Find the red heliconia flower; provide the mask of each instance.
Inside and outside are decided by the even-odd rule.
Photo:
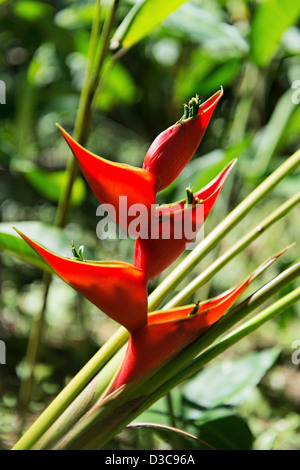
[[[136,204],[141,204],[146,207],[150,217],[151,205],[156,203],[155,178],[145,170],[126,164],[112,162],[98,156],[86,150],[71,137],[65,130],[58,126],[63,136],[67,142],[77,160],[82,172],[95,195],[101,204],[105,204],[110,216],[127,232],[131,222],[135,217],[128,214],[123,218],[121,212],[124,208],[120,203],[120,196],[127,196],[126,205],[128,208]],[[110,213],[110,205],[113,210]]]
[[[242,294],[252,281],[264,270],[277,259],[278,255],[270,259],[251,274],[246,280],[230,290],[213,299],[203,302],[195,304],[164,311],[155,312],[148,315],[148,323],[144,326],[131,334],[124,359],[119,371],[112,385],[107,392],[106,396],[117,389],[121,386],[129,383],[162,365],[168,359],[179,353],[186,345],[203,334],[224,315],[233,304]]]
[[[151,145],[146,154],[144,161],[143,168],[146,170],[155,178],[157,191],[160,191],[172,183],[191,159],[196,151],[203,137],[211,117],[216,106],[223,94],[223,88],[201,105],[198,97],[191,99],[188,105],[185,105],[185,114],[179,121],[158,135]]]
[[[192,157],[201,141],[214,109],[224,91],[220,90],[201,106],[198,98],[193,98],[186,107],[185,115],[174,125],[162,133],[154,140],[145,157],[143,168],[139,168],[126,164],[111,162],[88,151],[73,139],[62,127],[58,126],[61,132],[71,149],[89,185],[101,204],[105,204],[108,212],[115,221],[126,231],[130,233],[130,225],[137,215],[126,214],[126,218],[122,216],[123,206],[120,202],[120,195],[127,198],[126,207],[130,208],[136,204],[140,204],[147,208],[147,223],[151,216],[151,206],[156,204],[156,193],[171,183],[178,175]]]
[[[144,272],[140,269],[128,263],[117,261],[80,261],[76,259],[67,258],[59,256],[51,252],[16,229],[19,234],[41,257],[53,270],[62,279],[111,318],[132,332],[146,324],[147,320],[147,280]]]
[[[183,253],[187,244],[193,241],[212,208],[225,181],[237,160],[234,160],[224,169],[207,185],[194,195],[192,201],[185,200],[166,206],[158,207],[155,215],[151,220],[151,225],[146,237],[141,237],[136,240],[135,248],[134,265],[142,269],[147,275],[150,280],[159,274],[164,270]]]

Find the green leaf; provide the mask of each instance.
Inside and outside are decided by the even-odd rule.
[[[252,24],[251,35],[251,53],[252,57],[257,64],[261,66],[266,66],[270,61],[275,53],[280,42],[281,37],[285,30],[296,23],[300,13],[300,3],[293,0],[266,0],[258,6],[255,12]]]
[[[258,384],[267,371],[275,362],[279,354],[279,349],[273,348],[261,352],[248,354],[238,359],[227,361],[208,367],[197,375],[187,384],[185,392],[185,399],[199,407],[211,408],[223,405],[236,405],[241,403],[252,389]]]
[[[62,190],[64,189],[68,175],[66,171],[47,171],[34,167],[30,167],[27,169],[22,171],[25,177],[36,190],[43,196],[50,201],[54,202],[58,202]],[[86,192],[85,185],[81,177],[78,177],[75,181],[73,186],[71,198],[71,204],[74,206],[80,206],[85,198]]]
[[[38,20],[43,17],[47,16],[52,13],[54,13],[54,9],[51,5],[40,2],[33,1],[27,0],[17,2],[14,7],[15,13],[22,18],[28,21],[33,21]]]
[[[158,26],[164,19],[181,5],[187,1],[187,0],[161,0],[142,0],[133,7],[118,28],[111,42],[111,47],[114,48],[121,46],[128,49],[141,40],[145,36]]]
[[[265,127],[261,128],[254,139],[252,148],[250,149],[252,162],[248,168],[248,176],[253,177],[261,176],[265,174],[270,164],[275,153],[281,138],[290,119],[296,109],[292,99],[293,89],[288,89],[280,98],[277,102],[269,121]]]
[[[201,46],[201,52],[205,54],[211,59],[225,62],[230,59],[245,57],[249,51],[249,45],[242,36],[238,28],[223,21],[218,17],[210,12],[193,4],[187,3],[181,7],[165,21],[164,26],[168,28],[177,34],[189,39],[193,42],[198,42]]]
[[[71,256],[71,251],[70,238],[60,229],[41,222],[16,222],[10,223],[0,223],[0,250],[7,251],[18,257],[18,258],[31,264],[45,271],[52,272],[52,271],[26,242],[17,234],[13,228],[15,226],[31,238],[40,243],[46,247],[51,247],[52,251],[63,256]],[[68,251],[68,247],[70,247],[69,253]]]
[[[217,450],[250,450],[252,446],[254,439],[250,429],[246,421],[239,416],[231,415],[232,416],[223,417],[206,423],[199,428],[199,438],[204,441]]]

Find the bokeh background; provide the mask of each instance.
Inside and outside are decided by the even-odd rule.
[[[51,283],[47,301],[40,352],[34,371],[34,381],[29,398],[20,397],[20,388],[28,373],[24,361],[34,318],[39,315],[43,302],[42,270],[13,253],[15,239],[10,239],[13,225],[25,229],[54,251],[70,255],[70,241],[85,246],[85,257],[93,259],[115,259],[133,262],[134,240],[99,240],[96,235],[98,202],[80,174],[74,185],[71,210],[65,230],[53,230],[57,205],[66,176],[65,170],[69,152],[56,126],[57,122],[72,133],[86,65],[90,31],[94,8],[94,1],[10,1],[0,0],[0,79],[6,83],[6,105],[0,105],[0,290],[0,339],[6,343],[6,365],[0,365],[0,448],[8,449],[55,395],[116,329],[117,325],[55,277]],[[97,154],[113,160],[141,166],[148,147],[157,134],[178,120],[183,113],[183,104],[197,93],[203,101],[223,85],[224,96],[218,106],[201,145],[191,162],[173,184],[159,195],[159,202],[173,202],[185,196],[185,187],[189,184],[197,189],[205,185],[233,158],[239,159],[205,224],[206,234],[286,158],[299,148],[300,138],[300,71],[300,53],[299,6],[296,2],[232,0],[189,0],[169,16],[163,23],[124,54],[109,73],[98,99],[87,147]],[[300,367],[291,360],[297,339],[300,348],[300,305],[295,306],[244,340],[212,364],[206,371],[172,393],[178,427],[197,435],[217,448],[300,449]],[[245,277],[268,257],[293,242],[299,243],[261,277],[253,288],[270,279],[299,258],[300,208],[296,208],[221,270],[194,298],[207,298],[227,289]],[[279,205],[300,189],[300,169],[287,178],[232,231],[190,275],[191,279]],[[178,441],[158,430],[136,428],[127,431],[111,444],[111,448],[175,448]],[[143,419],[170,425],[170,415],[165,401],[161,400]],[[135,1],[121,0],[116,25],[120,24]],[[102,6],[103,20],[110,2],[105,0]],[[168,272],[151,283],[151,291]],[[298,279],[284,293],[299,285]],[[188,449],[189,441],[180,445]]]

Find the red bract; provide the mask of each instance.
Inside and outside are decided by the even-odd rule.
[[[148,237],[141,237],[136,240],[135,250],[134,265],[144,270],[150,280],[159,274],[169,266],[185,249],[187,244],[193,241],[213,206],[226,179],[237,160],[234,160],[213,180],[206,186],[194,195],[194,200],[200,200],[194,204],[187,204],[187,201],[183,201],[159,208],[155,216],[151,221],[151,231],[149,228]]]
[[[59,256],[51,252],[22,233],[17,230],[20,235],[63,280],[114,320],[125,327],[131,332],[147,323],[147,280],[145,274],[142,270],[124,262],[115,261],[97,262],[80,261]]]
[[[87,181],[98,200],[103,204],[107,204],[107,209],[113,219],[127,232],[129,227],[135,216],[131,216],[127,213],[125,218],[120,211],[126,210],[135,204],[141,204],[146,207],[150,216],[151,204],[156,204],[155,179],[146,170],[129,165],[111,162],[88,151],[76,142],[65,130],[58,126],[61,132],[71,149]],[[120,204],[120,196],[127,196],[126,205],[125,209]],[[110,205],[115,210],[110,212]]]
[[[78,143],[60,126],[58,127],[71,149],[89,185],[101,204],[109,205],[106,210],[116,222],[126,231],[130,231],[130,225],[136,216],[127,212],[126,217],[122,217],[123,206],[120,201],[120,196],[126,196],[126,207],[130,208],[136,204],[140,204],[147,209],[148,221],[151,215],[151,205],[156,204],[156,193],[170,184],[178,175],[192,157],[201,141],[214,109],[217,103],[223,94],[223,90],[221,90],[200,106],[197,103],[197,115],[182,119],[159,135],[151,145],[145,157],[142,169],[130,165],[111,162],[88,151]]]
[[[148,323],[144,326],[131,334],[124,359],[119,372],[111,388],[109,389],[108,394],[125,384],[129,383],[164,364],[165,360],[177,354],[189,343],[203,334],[215,323],[216,323],[241,295],[253,280],[272,263],[276,260],[278,256],[271,258],[248,277],[245,281],[234,288],[213,299],[201,303],[153,313],[148,316]]]
[[[165,188],[174,181],[193,156],[197,149],[203,137],[217,103],[223,94],[223,90],[221,89],[199,107],[197,115],[193,117],[182,119],[161,133],[152,143],[145,157],[143,167],[146,170],[155,178],[157,191],[159,191]]]

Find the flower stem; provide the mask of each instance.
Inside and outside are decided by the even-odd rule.
[[[142,405],[135,410],[134,415],[130,417],[131,420],[147,409],[160,398],[166,394],[170,390],[179,384],[183,381],[188,379],[211,361],[242,339],[276,316],[282,313],[300,300],[300,286],[256,315],[251,319],[219,341],[201,354],[171,378],[170,378],[150,396],[144,401]],[[297,268],[299,276],[299,265]],[[193,343],[193,349],[196,347]],[[253,304],[251,309],[253,311]]]
[[[99,83],[101,70],[108,48],[109,37],[115,17],[119,0],[114,0],[110,12],[105,23],[101,37],[97,55],[96,54],[99,37],[100,22],[101,0],[97,0],[95,6],[89,48],[87,66],[84,82],[80,97],[75,123],[73,137],[83,145],[87,139],[89,130],[89,125],[91,113],[91,105]],[[33,371],[37,360],[44,322],[44,318],[47,301],[48,293],[52,279],[52,275],[46,273],[43,277],[42,283],[44,288],[44,294],[43,305],[39,313],[34,320],[30,333],[26,355],[24,363],[24,369],[27,373],[21,383],[19,401],[22,409],[26,409],[30,396],[33,379]],[[68,218],[70,207],[71,195],[74,182],[78,174],[78,165],[73,155],[70,155],[67,165],[67,179],[66,184],[62,191],[56,212],[55,225],[62,228],[66,225]]]
[[[196,355],[201,353],[217,340],[222,334],[227,333],[228,329],[235,325],[256,308],[262,305],[262,303],[278,292],[300,275],[300,262],[298,262],[271,281],[254,294],[233,309],[201,337],[179,353],[179,355],[160,369],[156,371],[155,375],[147,379],[143,379],[137,383],[133,384],[134,391],[133,392],[134,398],[132,403],[138,406],[139,413],[135,413],[134,406],[130,412],[130,418],[127,417],[128,409],[125,404],[124,419],[129,420],[125,423],[120,424],[120,429],[149,406],[164,395],[164,393],[158,396],[156,390],[173,380],[174,374],[178,374],[182,368],[184,368],[193,360]],[[96,423],[96,414],[101,421],[100,416],[111,413],[116,415],[113,420],[115,425],[110,428],[111,433],[110,437],[116,433],[115,427],[121,418],[119,414],[118,406],[123,407],[123,400],[115,405],[114,411],[100,410],[102,393],[93,397],[95,416],[92,417],[93,413],[89,412],[82,420],[90,423],[87,427],[92,423]],[[86,442],[86,436],[83,437],[86,431],[85,424],[74,425],[74,432],[68,434],[58,445],[59,448],[74,448],[82,442]],[[150,400],[153,392],[156,398],[145,406],[143,404],[143,399]],[[97,423],[97,429],[101,429],[101,423]],[[128,398],[131,404],[132,397]],[[106,437],[103,436],[106,443]],[[141,402],[139,397],[142,397]],[[114,405],[109,404],[109,407]],[[107,429],[105,424],[104,428]]]
[[[135,383],[135,387],[127,387],[120,391],[119,395],[114,398],[102,407],[94,407],[94,413],[87,413],[85,424],[83,419],[70,439],[66,438],[57,448],[62,449],[93,449],[103,447],[107,442],[130,422],[176,386],[197,372],[212,360],[252,332],[277,315],[283,312],[300,300],[300,287],[299,287],[259,313],[214,345],[190,362],[184,363],[199,347],[196,341],[179,354],[181,367],[176,373],[174,361],[165,365],[156,375],[147,380],[140,383]]]
[[[183,304],[193,293],[211,279],[215,273],[216,273],[239,253],[245,249],[248,245],[258,238],[258,237],[275,223],[283,217],[300,202],[300,191],[294,196],[292,197],[273,212],[252,230],[242,238],[207,268],[203,271],[165,305],[164,308],[166,309]]]
[[[214,248],[219,241],[243,219],[250,211],[257,204],[273,190],[281,181],[298,167],[300,163],[300,148],[258,186],[227,216],[221,221],[217,227],[208,234],[196,247],[160,284],[149,296],[149,305],[151,310],[156,309],[164,299],[197,264]]]

